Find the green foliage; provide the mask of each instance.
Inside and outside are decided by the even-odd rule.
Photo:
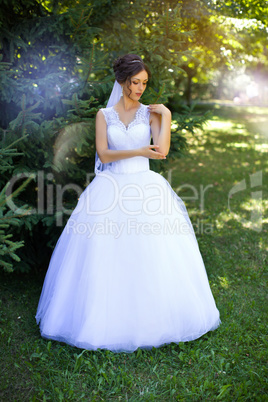
[[[189,105],[193,99],[198,99],[208,97],[233,99],[237,90],[233,84],[234,79],[241,74],[246,73],[259,84],[259,92],[263,92],[263,84],[267,79],[268,67],[266,54],[268,6],[259,0],[216,1],[210,2],[203,0],[178,1],[181,8],[181,31],[190,33],[181,44],[181,51],[189,51],[178,64],[185,73],[176,77],[176,86],[182,94]],[[259,100],[263,103],[267,102],[267,97],[263,94]]]
[[[26,202],[31,213],[20,219],[20,226],[12,228],[13,240],[19,243],[22,238],[27,246],[16,251],[21,260],[17,268],[23,271],[46,269],[51,251],[68,216],[63,210],[71,211],[75,205],[80,192],[86,187],[94,169],[95,151],[95,116],[98,109],[106,104],[113,83],[112,60],[120,54],[132,51],[141,54],[151,67],[153,74],[150,86],[144,97],[143,103],[166,102],[171,99],[176,91],[173,80],[179,71],[178,62],[182,56],[179,44],[187,33],[181,33],[180,8],[175,6],[170,8],[157,1],[150,2],[151,12],[147,12],[149,3],[145,1],[127,3],[123,1],[93,1],[79,0],[75,5],[70,1],[19,1],[3,1],[0,16],[2,36],[0,68],[0,84],[2,89],[0,97],[0,122],[2,129],[4,147],[27,135],[17,146],[18,154],[14,155],[11,170],[3,175],[2,187],[14,176],[14,192],[22,185],[23,191],[13,204],[20,210]],[[178,158],[187,144],[183,135],[186,128],[192,129],[204,120],[204,116],[196,116],[192,121],[193,111],[189,111],[189,116],[185,113],[173,115],[181,125],[174,122],[170,159]],[[152,168],[164,172],[166,168],[164,163],[152,163]],[[75,191],[66,188],[71,184],[75,187]],[[25,176],[16,178],[22,171]],[[30,174],[32,181],[26,180]]]
[[[142,101],[146,104],[160,102],[167,104],[173,113],[172,136],[169,160],[173,161],[182,155],[187,146],[186,134],[195,132],[204,125],[208,115],[197,112],[191,99],[199,99],[204,90],[209,94],[222,93],[222,83],[229,72],[246,65],[251,74],[260,77],[259,82],[267,76],[267,61],[265,57],[265,18],[260,19],[257,10],[249,10],[243,0],[236,1],[233,9],[230,2],[182,1],[139,0],[132,2],[103,0],[91,2],[80,0],[75,3],[69,0],[60,2],[48,1],[4,0],[0,12],[1,39],[0,54],[0,122],[4,148],[23,136],[29,135],[17,145],[18,154],[9,161],[11,169],[3,173],[1,184],[2,189],[12,176],[24,172],[26,176],[18,180],[14,190],[24,183],[28,175],[32,174],[34,178],[23,187],[23,191],[15,202],[19,209],[26,203],[34,213],[25,216],[18,227],[12,231],[14,241],[21,241],[22,237],[28,246],[17,251],[22,261],[19,266],[24,272],[34,266],[37,271],[46,267],[47,260],[40,262],[41,248],[48,257],[68,216],[63,210],[73,210],[80,192],[85,188],[94,169],[95,150],[94,129],[96,111],[105,105],[113,84],[112,62],[118,55],[130,52],[141,54],[153,73]],[[162,161],[151,161],[153,169],[165,174],[167,169],[167,163]],[[237,9],[249,20],[248,24],[237,25],[230,17],[237,17]],[[67,190],[65,186],[74,183],[80,191]],[[62,205],[58,203],[58,194],[63,188]],[[258,4],[252,0],[252,6]],[[254,40],[248,40],[249,34]]]
[[[41,120],[41,113],[33,113],[33,110],[37,108],[39,106],[40,102],[35,103],[35,104],[30,107],[26,108],[26,97],[24,94],[22,97],[21,106],[21,110],[18,115],[14,120],[10,122],[9,127],[12,132],[16,135],[17,133],[19,134],[23,134],[26,132],[31,134],[32,133],[39,128],[39,126],[36,122],[36,120]]]
[[[9,183],[5,184],[0,193],[0,265],[6,272],[13,272],[13,262],[20,262],[20,258],[18,255],[18,249],[22,247],[24,243],[23,241],[13,241],[13,233],[10,233],[11,228],[15,226],[20,227],[22,224],[21,219],[25,213],[27,215],[27,206],[23,206],[18,214],[13,211],[8,209],[8,203],[12,200],[25,188],[32,178],[30,176],[26,181],[13,192],[8,192]],[[18,155],[18,153],[14,147],[15,143],[12,143],[10,146],[0,149],[0,162],[1,184],[3,184],[3,174],[7,172],[11,172],[13,168],[12,158]]]
[[[230,0],[225,1],[219,0],[214,1],[214,5],[217,9],[221,13],[240,19],[253,19],[257,20],[261,22],[266,26],[268,26],[268,7],[267,2],[260,0],[234,0],[236,1]]]
[[[11,170],[2,176],[2,187],[13,176],[22,172],[33,175],[32,180],[18,179],[13,187],[17,191],[20,184],[23,192],[16,200],[16,208],[21,209],[27,201],[30,211],[37,211],[20,219],[18,227],[12,229],[14,240],[22,246],[21,238],[27,246],[17,251],[21,261],[18,268],[22,271],[28,271],[32,266],[37,270],[47,267],[50,248],[55,244],[63,223],[56,220],[63,214],[56,202],[55,186],[62,188],[72,180],[83,189],[86,183],[87,173],[93,168],[95,155],[94,142],[94,120],[97,109],[101,104],[101,98],[105,99],[108,85],[105,81],[101,83],[96,80],[96,73],[106,68],[105,58],[95,46],[100,29],[92,24],[92,12],[86,1],[80,1],[75,8],[71,8],[72,2],[65,1],[58,5],[53,1],[49,2],[25,1],[19,2],[15,1],[4,2],[0,12],[0,19],[2,26],[2,61],[0,65],[0,84],[2,89],[0,99],[0,117],[3,139],[3,147],[8,147],[11,143],[28,134],[27,138],[17,144],[18,153],[14,155],[13,161],[5,159]],[[77,200],[77,195],[67,190],[62,201],[64,208],[72,208]],[[47,195],[47,189],[53,185],[53,196]]]

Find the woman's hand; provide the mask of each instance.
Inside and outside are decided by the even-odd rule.
[[[171,116],[171,112],[170,111],[165,105],[161,104],[152,104],[148,106],[149,111],[152,113],[156,113],[162,115]]]
[[[166,159],[166,156],[163,154],[157,151],[157,150],[159,147],[158,145],[151,145],[147,146],[140,148],[140,155],[144,157],[146,157],[152,159]],[[155,148],[156,150],[154,150]]]

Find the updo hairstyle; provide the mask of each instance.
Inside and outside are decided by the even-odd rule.
[[[133,54],[127,54],[115,60],[113,67],[115,75],[115,78],[119,84],[124,84],[127,80],[130,84],[131,83],[130,78],[136,74],[140,73],[143,70],[147,72],[149,78],[151,76],[149,69],[143,61],[140,56]]]

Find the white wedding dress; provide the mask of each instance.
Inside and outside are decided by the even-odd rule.
[[[99,172],[82,194],[55,248],[45,280],[37,311],[36,319],[43,337],[60,341],[82,348],[93,350],[100,348],[117,352],[121,351],[132,352],[139,347],[146,348],[157,347],[167,343],[193,340],[214,329],[220,324],[220,318],[210,288],[206,272],[194,233],[184,204],[163,177],[149,169],[149,160],[144,157],[133,157],[108,164],[103,171]],[[102,109],[107,123],[108,144],[110,149],[134,149],[150,144],[149,112],[147,106],[141,104],[134,119],[127,127],[121,122],[117,113],[113,107]]]

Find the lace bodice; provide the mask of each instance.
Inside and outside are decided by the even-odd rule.
[[[140,106],[136,112],[134,119],[130,122],[128,126],[126,127],[124,123],[120,120],[118,112],[116,111],[114,107],[106,108],[101,109],[105,117],[108,126],[113,125],[115,125],[120,128],[124,131],[129,131],[133,127],[137,125],[142,123],[149,124],[149,118],[150,114],[148,110],[148,107],[142,104],[140,104]]]
[[[139,148],[150,144],[150,138],[151,136],[149,119],[150,113],[147,106],[141,104],[136,113],[134,118],[127,127],[124,124],[120,119],[118,114],[114,107],[100,109],[104,115],[107,125],[107,136],[109,149],[116,150],[127,150]],[[132,173],[140,171],[144,171],[149,169],[149,162],[148,158],[139,156],[117,161],[103,165],[104,169],[108,169],[116,173]]]

